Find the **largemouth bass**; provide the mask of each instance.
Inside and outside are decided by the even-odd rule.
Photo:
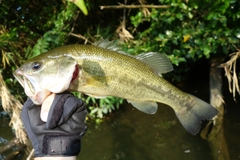
[[[209,120],[215,116],[218,112],[214,107],[194,96],[186,93],[180,90],[168,82],[159,75],[168,72],[173,69],[169,59],[163,54],[152,52],[138,55],[134,57],[121,52],[117,46],[106,40],[102,40],[93,45],[83,45],[77,44],[60,47],[47,52],[28,60],[18,69],[13,73],[16,78],[24,88],[27,95],[37,104],[42,104],[45,98],[52,93],[59,93],[67,90],[80,92],[95,97],[100,98],[110,96],[120,97],[125,99],[135,107],[141,111],[150,114],[154,114],[157,110],[158,106],[156,102],[163,103],[173,108],[179,120],[186,130],[192,134],[195,134],[199,132],[202,120]]]

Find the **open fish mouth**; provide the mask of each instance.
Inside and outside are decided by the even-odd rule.
[[[20,69],[17,69],[13,74],[14,76],[24,89],[27,95],[27,96],[31,97],[35,95],[36,93],[36,89],[35,89],[33,84],[32,83],[24,74]]]
[[[35,89],[33,85],[26,76],[24,76],[23,72],[19,69],[17,69],[13,74],[14,76],[21,85],[25,90],[25,91],[28,90],[28,92],[27,96],[31,96],[35,94]],[[30,90],[30,95],[29,93]]]
[[[18,81],[24,89],[25,93],[33,102],[33,103],[38,104],[42,104],[45,98],[51,94],[51,92],[45,89],[42,89],[36,81],[37,80],[35,80],[29,76],[24,74],[20,69],[17,69],[13,74],[14,76]]]

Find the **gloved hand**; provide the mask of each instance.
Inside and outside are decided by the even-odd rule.
[[[35,151],[35,157],[50,156],[74,156],[78,155],[81,149],[81,138],[85,133],[87,128],[85,124],[85,120],[87,113],[85,105],[81,100],[75,97],[72,94],[64,92],[66,93],[56,94],[56,95],[50,108],[47,119],[47,122],[42,121],[40,117],[41,109],[41,105],[35,105],[29,98],[25,103],[21,113],[21,117],[25,127],[27,133]]]

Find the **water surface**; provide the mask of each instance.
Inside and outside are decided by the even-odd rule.
[[[180,124],[171,108],[164,105],[159,106],[159,109],[157,113],[153,115],[147,115],[135,109],[130,105],[126,105],[121,108],[121,110],[113,114],[113,118],[106,121],[97,127],[90,125],[88,131],[83,140],[82,147],[82,151],[79,157],[79,160],[83,159],[96,160],[171,160],[175,160],[179,159],[183,160],[202,160],[211,159],[211,153],[207,142],[199,137],[199,135],[193,136],[186,131]]]
[[[106,118],[104,122],[99,125],[96,125],[92,122],[87,123],[89,128],[83,139],[82,144],[82,150],[78,158],[80,160],[179,160],[211,160],[211,151],[206,141],[202,139],[198,134],[194,136],[188,133],[181,125],[176,117],[174,112],[170,107],[163,105],[159,105],[159,108],[156,114],[152,115],[148,115],[141,112],[129,105],[123,105],[120,110],[111,114],[111,117]],[[240,120],[239,116],[240,110],[238,104],[234,102],[227,107],[225,119],[225,133],[231,159],[235,160],[240,158],[240,141],[239,137],[240,133]],[[0,117],[0,146],[4,145],[14,137],[12,130],[8,125],[10,119],[7,117]],[[4,159],[9,152],[0,155],[0,159]],[[23,155],[14,159],[25,159]]]

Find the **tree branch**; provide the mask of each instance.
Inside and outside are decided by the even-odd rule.
[[[169,8],[172,6],[164,5],[124,5],[120,4],[122,5],[118,5],[104,6],[100,6],[100,8],[101,10],[106,9],[138,9],[145,8],[149,8],[162,9]]]

